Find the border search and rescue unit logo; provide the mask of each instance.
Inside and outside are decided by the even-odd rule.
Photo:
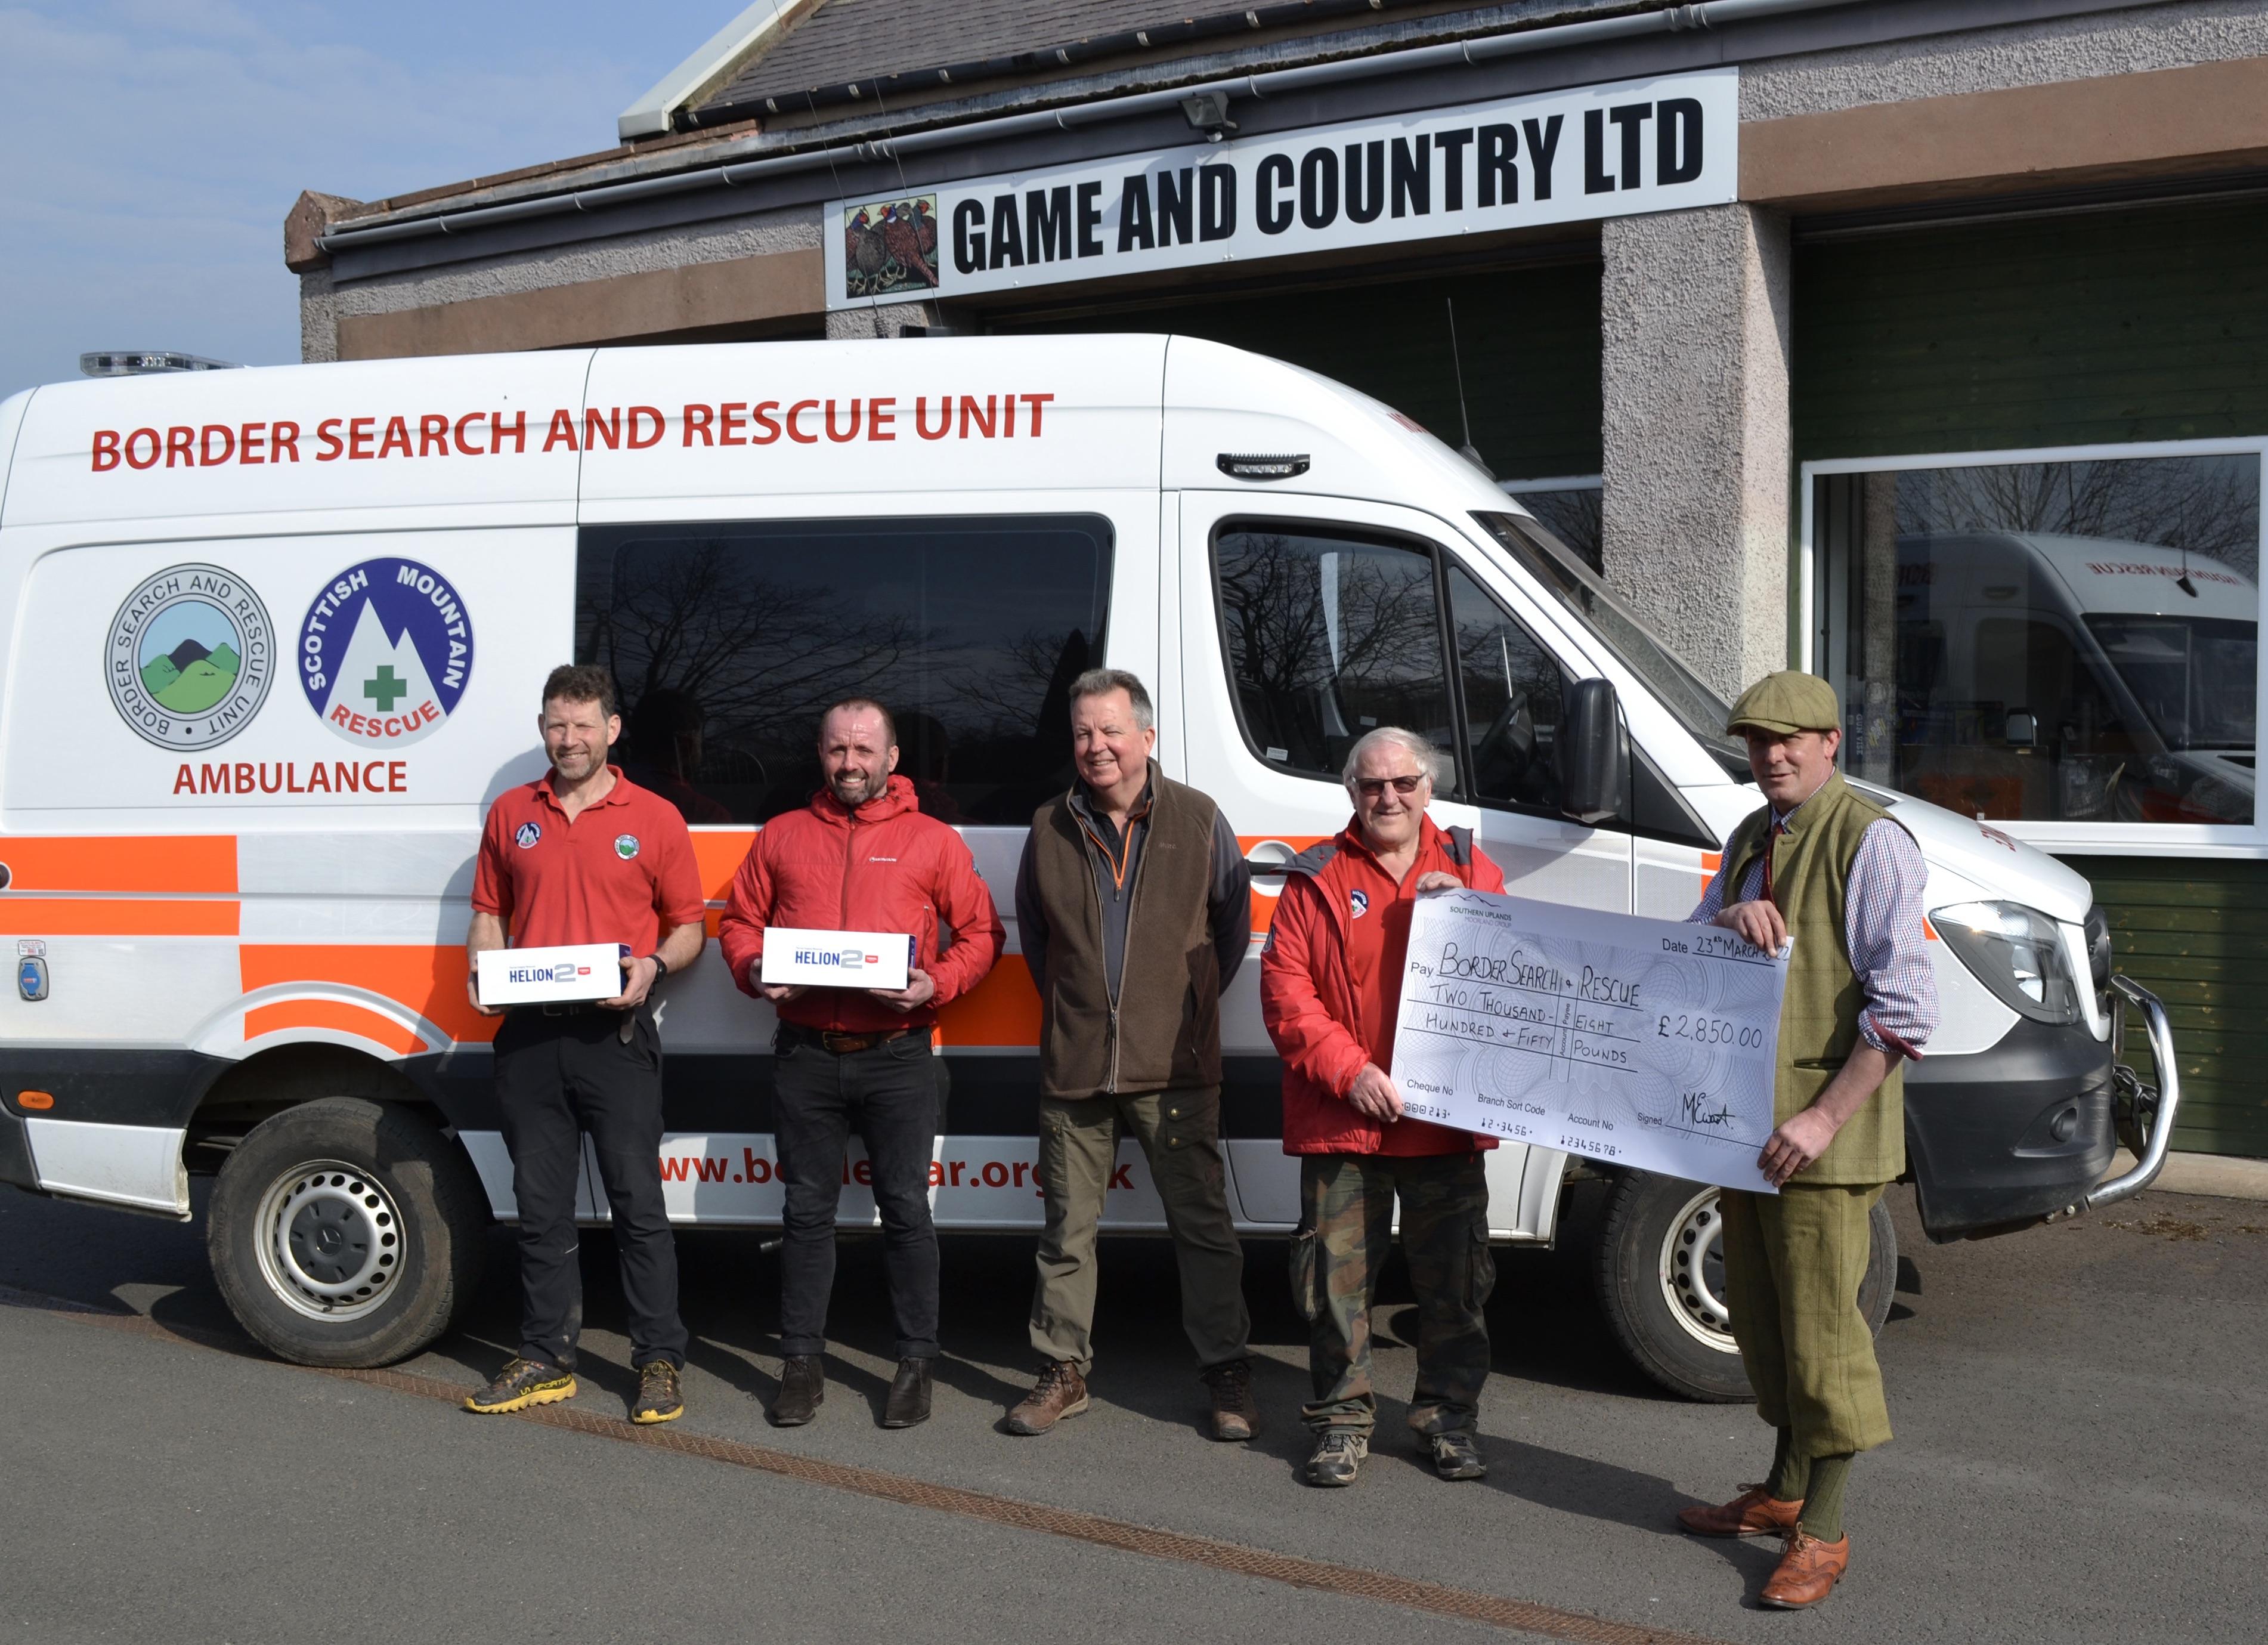
[[[400,748],[428,737],[454,712],[468,682],[474,659],[474,638],[465,603],[446,579],[418,561],[382,557],[360,563],[340,572],[314,598],[300,627],[298,653],[300,682],[313,711],[334,733],[360,747]]]
[[[158,747],[184,751],[208,749],[227,741],[252,722],[272,684],[274,634],[269,613],[254,592],[237,575],[217,565],[193,562],[167,567],[144,580],[120,607],[110,626],[106,649],[106,675],[112,700],[122,718],[140,737]]]

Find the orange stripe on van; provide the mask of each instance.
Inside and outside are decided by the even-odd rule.
[[[10,889],[19,891],[65,891],[127,893],[234,894],[238,889],[236,839],[233,836],[21,837],[0,838],[0,861],[8,866]]]
[[[236,901],[104,897],[24,897],[0,894],[0,923],[12,934],[36,936],[237,936],[239,930],[240,906]]]
[[[1240,848],[1248,859],[1256,846],[1264,843],[1285,845],[1295,853],[1302,852],[1315,844],[1336,837],[1332,835],[1312,836],[1269,834],[1238,836]],[[1252,929],[1254,936],[1263,935],[1270,927],[1277,904],[1277,896],[1263,890],[1256,880],[1252,905]]]
[[[690,836],[703,899],[720,903],[728,893],[733,878],[746,858],[757,830],[750,828],[725,830],[694,831]],[[715,934],[715,912],[712,909],[709,928],[711,936]]]
[[[1042,1008],[1027,968],[1021,955],[1004,955],[975,989],[943,1007],[939,1013],[939,1043],[956,1046],[978,1046],[1028,1049],[1039,1045]]]
[[[386,1046],[405,1056],[430,1049],[425,1041],[401,1024],[372,1009],[350,1002],[306,1000],[280,1002],[247,1008],[246,1014],[245,1037],[248,1041],[268,1034],[298,1029],[320,1029],[349,1033]]]
[[[241,986],[245,992],[291,983],[327,982],[359,988],[392,999],[460,1042],[485,1043],[492,1039],[502,1019],[482,1016],[474,1010],[465,992],[469,963],[463,945],[289,944],[247,943],[239,948]]]

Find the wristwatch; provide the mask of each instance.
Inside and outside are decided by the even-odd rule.
[[[665,960],[657,952],[645,956],[656,968],[656,976],[654,980],[657,984],[668,975],[669,969]]]

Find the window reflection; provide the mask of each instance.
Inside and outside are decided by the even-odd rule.
[[[2249,824],[2255,810],[2259,461],[2249,455],[1990,466],[1821,476],[1814,501],[1822,596],[1821,661],[1845,695],[1847,771],[1970,815],[2019,821]]]
[[[691,823],[757,822],[806,803],[820,782],[814,747],[818,715],[828,704],[850,695],[870,695],[891,709],[898,727],[901,771],[913,781],[924,811],[949,822],[1026,825],[1037,804],[1070,783],[1069,684],[1101,659],[1112,548],[1108,522],[1083,516],[589,527],[583,534],[578,563],[577,659],[610,668],[624,702],[625,728],[617,756],[630,777],[670,799]]]

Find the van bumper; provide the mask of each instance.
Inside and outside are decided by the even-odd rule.
[[[1905,1072],[1904,1099],[1909,1165],[1923,1226],[1931,1240],[1941,1242],[2032,1226],[2084,1200],[2107,1172],[2117,1147],[2112,1047],[2078,1026],[2058,1027],[2021,1018],[2000,1042],[1983,1053],[1925,1058]]]

